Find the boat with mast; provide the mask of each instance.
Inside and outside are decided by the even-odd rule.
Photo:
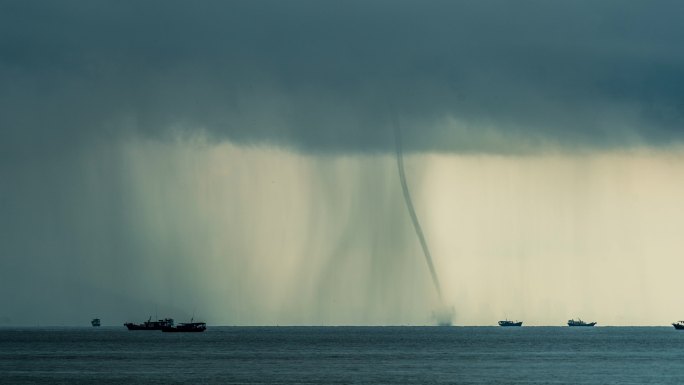
[[[195,318],[192,318],[190,323],[181,323],[176,326],[171,325],[162,327],[162,332],[178,333],[179,332],[204,332],[206,329],[206,323],[202,322],[193,322]]]
[[[124,323],[128,330],[162,330],[163,327],[173,327],[175,321],[171,318],[160,319],[156,321],[151,321],[151,315],[148,320],[143,323],[139,324],[132,323],[130,322]]]
[[[591,327],[595,326],[598,322],[586,322],[578,318],[577,320],[572,319],[568,320],[567,324],[568,324],[569,327]]]
[[[504,327],[518,327],[522,326],[523,322],[521,321],[513,321],[506,319],[507,320],[498,321],[499,326]]]

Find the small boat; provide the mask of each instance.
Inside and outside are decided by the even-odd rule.
[[[676,330],[684,330],[684,321],[678,321],[672,324]]]
[[[206,329],[206,323],[202,322],[192,322],[188,323],[182,323],[175,326],[166,326],[162,328],[162,332],[204,332]]]
[[[594,322],[590,322],[588,323],[580,319],[576,320],[572,319],[567,321],[568,326],[573,327],[592,327],[596,325],[598,323]]]
[[[499,326],[504,327],[518,327],[522,326],[523,322],[521,321],[516,321],[504,320],[502,321],[498,321]]]
[[[129,330],[162,330],[163,327],[172,327],[174,324],[174,320],[170,318],[161,319],[157,321],[151,321],[151,316],[148,320],[141,324],[137,324],[129,322],[124,324]]]
[[[99,318],[95,318],[91,320],[91,325],[94,327],[99,327],[100,325],[100,320]]]

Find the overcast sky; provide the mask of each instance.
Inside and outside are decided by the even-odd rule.
[[[677,238],[637,230],[665,223],[678,227],[679,200],[684,114],[684,3],[677,1],[428,1],[6,1],[0,8],[0,290],[23,294],[0,299],[0,325],[48,315],[48,323],[75,324],[101,314],[105,323],[146,317],[153,307],[185,317],[198,307],[211,322],[244,324],[427,323],[436,300],[402,198],[393,156],[392,116],[401,124],[409,180],[429,243],[435,244],[435,264],[460,321],[480,325],[524,306],[527,316],[548,322],[611,306],[609,314],[594,313],[616,323],[658,324],[678,315],[653,311],[653,318],[640,318],[638,306],[627,312],[608,295],[586,302],[572,297],[572,287],[597,285],[616,263],[627,267],[614,282],[642,305],[655,303],[656,289],[667,292],[677,279],[648,269],[675,262],[681,248]],[[502,298],[487,290],[508,277],[493,273],[507,265],[515,298]],[[573,306],[554,307],[534,296],[560,280],[558,301]],[[560,250],[532,236],[542,228],[565,249]],[[578,266],[593,259],[604,261],[596,272]],[[471,235],[459,243],[457,233],[475,230],[487,239]],[[552,269],[562,261],[569,263],[560,274]],[[517,237],[495,223],[509,223]],[[673,308],[674,296],[660,304]]]
[[[641,143],[660,145],[682,140],[684,69],[684,26],[679,21],[684,5],[677,1],[638,2],[458,1],[204,1],[198,4],[180,1],[37,1],[3,1],[0,16],[0,99],[4,108],[0,123],[5,131],[3,154],[25,151],[27,146],[61,147],[96,137],[134,133],[163,138],[181,131],[205,130],[212,138],[240,143],[270,143],[309,152],[352,152],[388,150],[388,109],[400,112],[409,150],[510,152],[539,151],[541,142],[564,147],[590,147],[631,146]]]

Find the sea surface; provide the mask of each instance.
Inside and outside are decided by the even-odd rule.
[[[94,328],[0,328],[0,384],[272,384],[636,384],[684,384],[684,331],[679,332],[670,327],[599,327],[589,328],[543,327],[504,328],[496,327],[210,327],[205,333],[171,334],[154,331],[127,331],[123,326]]]

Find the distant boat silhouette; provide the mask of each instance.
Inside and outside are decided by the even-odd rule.
[[[498,321],[499,326],[504,327],[518,327],[522,326],[523,322],[521,321],[512,321],[505,319],[507,320]]]
[[[576,320],[571,319],[567,321],[568,326],[573,327],[592,327],[596,325],[596,322],[590,322],[588,323],[580,319]]]
[[[206,329],[206,323],[202,322],[192,322],[193,320],[192,318],[190,323],[182,323],[175,326],[171,325],[162,327],[162,332],[204,332]]]
[[[151,321],[151,316],[148,320],[141,324],[137,324],[129,322],[124,324],[129,330],[162,330],[163,327],[172,327],[174,324],[174,320],[170,318],[161,319],[157,321]]]
[[[100,320],[99,318],[95,318],[91,320],[91,325],[94,327],[99,327],[100,325]]]
[[[676,330],[684,330],[684,321],[678,321],[672,324]]]

